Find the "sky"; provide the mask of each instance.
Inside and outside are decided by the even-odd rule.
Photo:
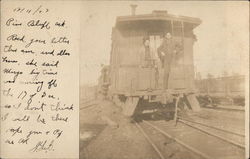
[[[106,1],[108,2],[102,1],[82,2],[81,25],[81,43],[80,66],[80,70],[81,84],[95,84],[100,74],[101,66],[103,64],[109,64],[111,45],[111,32],[116,20],[116,16],[131,15],[131,9],[130,4],[137,4],[136,14],[150,14],[154,10],[167,10],[169,14],[189,16],[199,18],[202,20],[202,24],[195,28],[194,33],[198,39],[194,45],[194,63],[196,72],[200,72],[203,78],[209,73],[215,76],[221,76],[224,71],[227,71],[229,75],[235,73],[244,75],[248,71],[249,47],[249,3],[240,1],[236,2],[230,1],[217,1],[211,2],[205,1],[201,2],[191,1],[156,1],[152,2],[148,1]]]

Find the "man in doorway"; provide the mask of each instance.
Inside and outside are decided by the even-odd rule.
[[[157,50],[158,55],[161,61],[162,67],[164,68],[163,83],[163,87],[164,89],[168,89],[168,85],[169,75],[171,67],[171,64],[173,56],[176,52],[175,45],[172,39],[172,37],[170,33],[166,33],[164,38],[163,39],[162,43]]]
[[[150,45],[149,37],[144,37],[143,40],[143,48],[141,50],[141,63],[143,67],[149,67],[151,65],[151,61],[150,48],[149,43]]]
[[[141,67],[154,69],[154,74],[155,86],[153,87],[157,88],[158,87],[159,71],[157,65],[156,65],[154,60],[151,55],[150,48],[150,38],[148,37],[144,37],[143,40],[143,46],[140,52]]]

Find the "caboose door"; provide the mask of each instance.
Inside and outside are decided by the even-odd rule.
[[[145,63],[147,63],[146,67],[145,65],[139,68],[138,75],[138,89],[141,90],[154,90],[158,88],[159,76],[159,72],[157,68],[158,62],[159,64],[157,53],[157,49],[161,43],[160,35],[151,35],[150,37],[149,35],[150,47],[150,60]]]
[[[171,64],[170,74],[168,82],[168,88],[173,89],[182,89],[187,87],[186,84],[186,76],[185,74],[186,70],[184,66],[184,50],[173,56],[173,58]],[[164,77],[163,79],[164,73],[164,69],[162,66],[162,64],[160,59],[158,56],[157,50],[161,44],[163,39],[162,39],[160,35],[150,35],[150,43],[151,57],[154,62],[155,66],[154,65],[155,69],[151,71],[155,71],[154,77],[152,78],[151,79],[151,83],[153,83],[155,87],[153,88],[156,89],[163,89]],[[183,45],[183,39],[180,37],[173,37],[173,41],[177,44]]]
[[[154,84],[155,84],[155,89],[158,89],[163,88],[163,69],[161,67],[161,62],[159,58],[157,53],[157,49],[158,49],[162,42],[161,34],[159,33],[158,35],[156,34],[148,36],[150,37],[150,49],[152,60],[154,61],[154,65],[155,77],[152,79]]]

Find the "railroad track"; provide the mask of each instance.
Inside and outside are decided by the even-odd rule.
[[[141,124],[136,123],[137,126],[152,146],[157,153],[160,159],[164,159],[173,158],[180,159],[184,158],[197,159],[208,158],[210,157],[205,155],[207,154],[204,154],[186,144],[165,131],[155,126],[151,123],[146,121],[142,121],[144,122]],[[152,135],[152,130],[156,130],[157,131],[153,132],[154,136],[153,138],[150,134],[149,129],[150,129]],[[159,140],[159,135],[163,136]],[[154,139],[156,136],[156,134],[158,139]],[[167,140],[167,145],[166,143]]]
[[[94,104],[89,104],[85,106],[81,107],[80,106],[80,110],[83,110],[97,105],[97,103],[92,103]]]
[[[174,121],[170,122],[162,121],[153,121],[155,122],[144,121],[140,123],[135,123],[138,128],[149,142],[157,153],[160,159],[165,159],[169,158],[180,159],[184,158],[191,159],[197,159],[201,158],[208,159],[244,159],[245,151],[244,144],[227,136],[235,136],[238,138],[242,138],[241,141],[244,141],[244,135],[238,133],[225,130],[201,123],[196,123],[182,119],[178,118],[178,123],[176,126]],[[166,146],[164,143],[165,140],[169,140],[174,141]],[[180,151],[170,152],[170,150],[174,150],[176,149]],[[213,131],[211,130],[210,131],[207,129],[214,129]],[[217,132],[221,130],[221,134]],[[224,132],[224,136],[220,135]]]
[[[215,137],[231,144],[243,149],[245,148],[244,142],[245,140],[245,134],[241,134],[241,133],[230,130],[225,129],[215,126],[203,122],[199,122],[188,119],[183,118],[179,117],[178,116],[178,121],[188,126],[198,130],[202,132]]]
[[[92,99],[90,100],[81,102],[80,105],[81,105],[80,110],[82,110],[93,107],[94,106],[98,105],[98,103],[94,101],[96,101],[96,99]]]
[[[237,106],[233,107],[228,106],[230,107],[224,106],[214,106],[216,107],[212,106],[205,106],[202,108],[207,109],[217,110],[228,111],[243,112],[245,111],[244,107],[240,106],[236,107]]]

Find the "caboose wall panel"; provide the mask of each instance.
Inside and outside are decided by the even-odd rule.
[[[138,71],[139,69],[138,74],[138,79],[137,77],[138,83],[138,90],[142,90],[155,89],[155,70],[151,68],[139,68]]]
[[[184,64],[187,65],[193,65],[193,46],[194,42],[192,41],[195,41],[191,38],[184,38]]]
[[[139,52],[139,49],[132,49],[134,50],[127,48],[120,48],[119,51],[120,56],[119,57],[119,65],[138,65],[140,61],[140,57],[139,57],[138,53],[134,53],[137,52]]]
[[[140,61],[139,52],[142,45],[142,36],[138,35],[141,33],[139,31],[139,33],[135,31],[124,31],[123,35],[122,33],[121,35],[120,31],[116,31],[119,33],[116,36],[117,40],[116,47],[118,48],[116,53],[119,58],[115,59],[117,60],[116,63],[118,63],[121,65],[138,65]]]
[[[120,67],[118,70],[118,72],[119,80],[115,81],[117,82],[117,87],[116,87],[118,91],[121,91],[132,92],[136,90],[137,90],[138,86],[137,73],[135,70],[137,69],[133,67]]]
[[[115,82],[117,82],[117,90],[119,91],[134,92],[132,91],[155,89],[155,70],[150,68],[140,68],[130,67],[132,68],[126,67],[120,67],[118,72],[119,80]]]
[[[183,71],[184,73],[183,65],[177,65],[179,66],[172,65],[170,72],[169,79],[169,88],[175,89],[176,88],[185,88],[185,77]]]
[[[185,72],[185,76],[187,87],[188,88],[194,88],[194,73],[193,56],[193,48],[194,40],[191,38],[185,38],[184,43],[184,64]]]
[[[176,38],[175,36],[174,40],[183,43],[183,52],[173,58],[170,75],[169,80],[169,88],[176,89],[184,88],[188,88],[190,89],[194,88],[194,84],[193,57],[193,39],[191,38],[184,38],[184,40],[181,40],[181,38]]]

